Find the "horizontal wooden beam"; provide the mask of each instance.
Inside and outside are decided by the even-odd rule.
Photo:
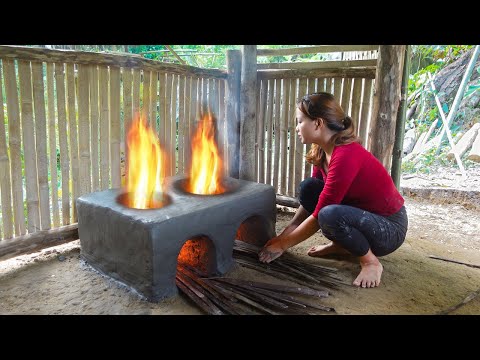
[[[106,53],[100,53],[80,51],[51,49],[30,47],[4,45],[0,45],[0,58],[32,61],[68,63],[72,63],[92,65],[115,66],[119,67],[134,68],[165,72],[182,75],[193,75],[199,77],[223,79],[227,77],[227,73],[225,70],[213,69],[205,69],[187,65],[177,64],[163,63],[156,60],[146,59],[137,55],[129,55]]]
[[[297,69],[287,70],[283,69],[279,70],[258,70],[257,73],[258,79],[270,79],[293,78],[311,78],[330,77],[353,78],[365,78],[374,79],[375,77],[376,67],[366,67],[364,68],[343,68],[321,69],[308,70],[302,69]]]
[[[299,200],[296,198],[291,197],[287,196],[279,195],[277,193],[276,198],[276,204],[278,205],[290,207],[294,208],[298,208],[300,205]]]
[[[72,224],[49,230],[35,232],[31,234],[19,236],[11,239],[0,240],[0,260],[5,260],[14,257],[38,251],[48,247],[59,245],[68,242],[73,241],[78,239],[78,223]]]
[[[363,67],[376,66],[378,60],[374,59],[370,59],[368,60],[362,60],[340,61],[331,61],[309,62],[278,63],[267,63],[257,64],[257,69],[261,70],[272,69],[301,69],[310,70],[319,69],[348,68]]]
[[[321,53],[344,52],[349,51],[367,51],[378,50],[378,45],[323,45],[319,46],[303,47],[280,49],[257,49],[257,56],[273,56],[296,55],[304,54]]]

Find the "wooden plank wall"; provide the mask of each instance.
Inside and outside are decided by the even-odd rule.
[[[211,110],[218,121],[220,146],[226,152],[228,138],[225,134],[225,78],[214,78],[185,73],[149,69],[129,68],[103,64],[66,62],[47,62],[9,58],[0,58],[0,99],[4,99],[0,112],[0,240],[71,224],[77,221],[75,199],[89,192],[122,187],[125,182],[125,141],[129,126],[134,116],[144,116],[150,125],[158,134],[162,146],[175,161],[168,162],[167,176],[188,172],[191,133],[201,116]]]

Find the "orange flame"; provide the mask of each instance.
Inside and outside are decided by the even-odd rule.
[[[139,209],[145,209],[159,207],[159,200],[158,195],[163,196],[163,181],[165,177],[165,169],[167,168],[166,157],[161,147],[154,130],[147,123],[137,115],[132,122],[127,135],[127,146],[128,150],[127,165],[126,188],[128,196],[126,200],[126,206]]]
[[[189,184],[187,184],[187,191],[192,193],[205,195],[212,194],[219,194],[225,192],[225,188],[222,184],[224,170],[223,160],[220,154],[215,137],[216,131],[216,119],[208,112],[198,123],[195,133],[192,138],[191,148],[192,152]]]

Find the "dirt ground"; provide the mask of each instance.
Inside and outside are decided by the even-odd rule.
[[[449,204],[440,205],[429,202],[406,198],[406,205],[409,216],[409,228],[405,243],[394,253],[380,259],[385,268],[381,285],[377,288],[365,289],[347,286],[333,292],[328,298],[316,300],[321,304],[334,307],[337,314],[436,314],[458,303],[480,288],[480,269],[434,259],[427,257],[433,255],[473,264],[480,265],[480,212],[466,209],[462,206]],[[202,314],[190,301],[181,295],[156,303],[147,302],[129,288],[95,271],[80,258],[80,245],[79,240],[32,254],[21,256],[0,262],[0,314],[150,314],[154,315],[181,314]],[[289,252],[305,261],[338,268],[339,276],[350,283],[360,270],[355,258],[332,258],[328,259],[312,258],[305,255],[308,248],[315,244],[328,241],[318,233],[310,239],[290,249]],[[268,282],[283,282],[260,273],[237,265],[225,276]],[[480,300],[479,296],[450,314],[480,314]],[[280,207],[277,216],[277,232],[281,231],[293,215],[292,209]]]

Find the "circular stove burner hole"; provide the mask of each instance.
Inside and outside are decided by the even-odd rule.
[[[130,201],[129,200],[134,194],[130,192],[124,192],[118,195],[116,199],[117,203],[129,208],[143,210],[150,210],[155,209],[162,208],[168,205],[172,202],[170,196],[165,193],[155,193],[152,199],[150,199],[145,208],[139,208],[133,207],[129,205]]]
[[[185,178],[177,180],[172,184],[173,189],[178,192],[185,194],[195,195],[200,196],[216,196],[230,193],[234,192],[238,188],[239,184],[237,180],[233,178],[227,177],[222,182],[223,187],[225,190],[224,192],[215,194],[199,194],[193,193],[187,190],[187,185],[189,182],[189,178]]]

